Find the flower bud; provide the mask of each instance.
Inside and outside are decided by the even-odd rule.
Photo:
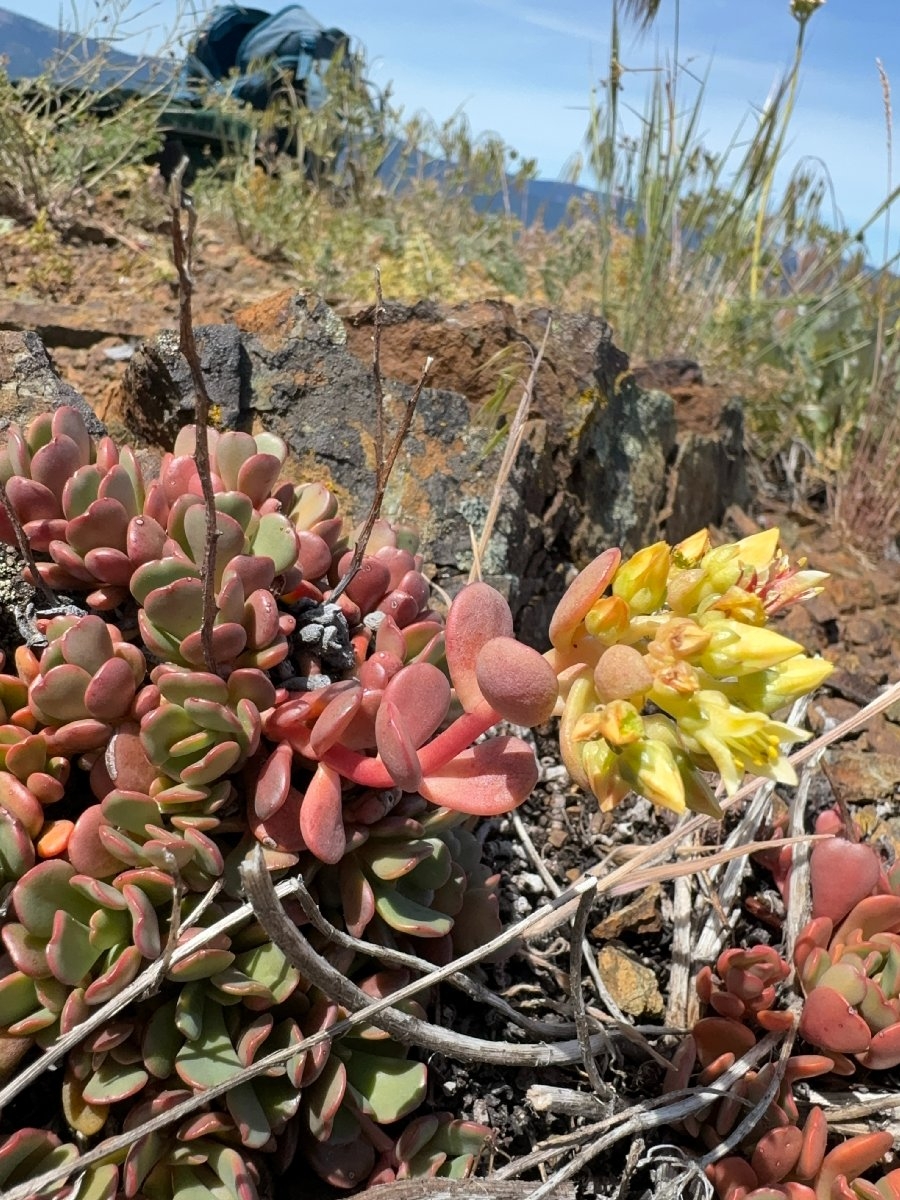
[[[652,802],[680,814],[686,809],[684,784],[670,748],[662,742],[645,738],[626,747],[619,757],[619,772],[622,778],[632,789]]]
[[[729,619],[712,619],[704,626],[712,633],[708,649],[699,657],[699,665],[711,675],[718,678],[731,676],[740,677],[773,667],[803,651],[801,645],[768,628],[751,626]]]
[[[599,700],[604,703],[614,700],[623,700],[641,696],[652,686],[653,676],[642,654],[632,646],[617,644],[608,648],[598,661],[594,671],[594,684]]]
[[[612,584],[612,592],[626,601],[632,613],[650,613],[661,607],[665,600],[667,579],[671,560],[669,546],[663,542],[659,542],[638,552],[618,569]]]

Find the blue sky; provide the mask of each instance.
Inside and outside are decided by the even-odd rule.
[[[583,140],[590,89],[607,72],[610,0],[323,0],[310,0],[306,7],[324,23],[340,26],[366,46],[376,84],[393,83],[394,98],[410,113],[421,108],[440,120],[462,107],[475,131],[494,130],[526,156],[537,158],[543,176],[555,179]],[[879,57],[897,89],[895,108],[900,115],[900,0],[829,0],[809,21],[807,55],[787,156],[788,166],[808,158],[827,165],[838,210],[855,229],[876,209],[888,191],[883,98],[875,61]],[[761,105],[778,73],[790,62],[796,30],[787,0],[681,0],[680,59],[701,75],[709,68],[707,100],[701,125],[707,143],[718,150],[726,146],[753,104]],[[645,71],[672,54],[675,0],[664,0],[662,17],[648,36],[624,29],[622,59],[626,68],[624,100],[640,110],[649,76]],[[140,33],[123,48],[153,47],[178,19],[190,25],[190,13],[205,8],[198,0],[187,10],[174,0],[128,4],[129,28]],[[0,0],[0,4],[52,25],[72,23],[71,0]],[[75,10],[82,16],[110,13],[113,3],[75,0]],[[891,252],[900,249],[900,210],[897,206]],[[900,120],[898,116],[895,181],[900,180]],[[868,245],[880,257],[881,233],[873,230]],[[255,0],[257,7],[278,9],[278,0]]]

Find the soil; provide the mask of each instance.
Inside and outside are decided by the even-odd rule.
[[[115,202],[93,214],[93,241],[45,242],[17,227],[4,235],[2,245],[0,328],[38,328],[61,375],[78,389],[103,419],[117,391],[131,345],[177,323],[178,301],[164,220],[123,227]],[[777,492],[769,488],[750,512],[733,511],[719,534],[729,539],[778,522],[789,551],[834,574],[832,586],[807,608],[791,610],[782,630],[833,661],[838,669],[809,708],[811,724],[818,731],[856,711],[897,678],[900,659],[900,563],[863,561],[813,514],[791,512]],[[513,921],[548,898],[542,870],[562,887],[597,861],[622,861],[635,846],[656,840],[671,829],[671,820],[641,801],[604,816],[568,782],[548,729],[538,739],[544,779],[519,814],[541,869],[509,817],[484,824],[488,860],[502,873],[503,917]],[[431,1099],[436,1109],[484,1121],[496,1129],[495,1168],[589,1122],[589,1117],[536,1111],[525,1095],[534,1083],[591,1094],[583,1069],[543,1071],[472,1069],[438,1058],[431,1061]],[[591,953],[612,948],[619,956],[605,959],[606,981],[626,1015],[642,1027],[662,1024],[671,951],[672,909],[669,885],[598,903],[589,922]],[[841,802],[892,858],[900,847],[900,703],[830,749],[814,790],[813,808]],[[195,250],[195,323],[222,321],[238,310],[295,285],[290,270],[230,241],[224,231],[208,224],[199,228]],[[491,986],[533,1017],[569,1020],[569,945],[564,926],[484,973]],[[622,1108],[658,1093],[662,1069],[630,1043],[618,1041],[604,1074]],[[627,1140],[602,1155],[579,1177],[582,1195],[652,1195],[654,1179],[645,1163],[627,1178]],[[671,388],[684,427],[706,429],[728,392],[727,381],[707,382],[689,366],[654,382]],[[525,1036],[502,1019],[445,988],[438,1019],[451,1028],[514,1039]],[[754,866],[743,889],[745,898],[759,895],[772,911],[764,924],[757,904],[737,914],[744,938],[777,941],[780,913],[766,872]],[[447,361],[441,386],[478,392],[470,363]],[[648,1134],[647,1142],[688,1144],[669,1130]],[[675,1038],[652,1038],[660,1053],[671,1054]],[[276,1193],[286,1198],[298,1194],[285,1179]],[[385,371],[402,373],[403,353]],[[898,1082],[895,1071],[879,1087]],[[590,980],[584,994],[595,1003]]]

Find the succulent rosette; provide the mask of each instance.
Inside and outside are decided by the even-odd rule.
[[[572,778],[610,810],[632,791],[679,813],[687,809],[716,815],[718,808],[703,772],[717,771],[729,796],[736,791],[746,772],[785,783],[797,782],[783,749],[810,736],[770,716],[819,685],[833,669],[829,662],[806,655],[800,645],[767,626],[773,614],[820,591],[824,573],[793,567],[778,549],[778,530],[771,530],[713,549],[704,530],[674,547],[660,542],[622,562],[618,549],[604,552],[576,578],[556,610],[550,628],[551,649],[546,657],[559,678],[562,694],[561,751]]]

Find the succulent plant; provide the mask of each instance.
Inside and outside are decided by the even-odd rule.
[[[607,550],[579,574],[561,601],[550,624],[551,651],[545,656],[559,678],[562,692],[561,752],[571,776],[610,810],[632,790],[677,813],[687,809],[714,814],[719,810],[702,772],[716,770],[729,794],[736,792],[745,771],[784,782],[796,781],[780,746],[804,740],[808,736],[769,715],[820,684],[833,668],[822,659],[805,656],[800,645],[768,627],[768,618],[788,605],[816,593],[825,575],[792,567],[778,549],[778,530],[771,530],[713,550],[704,530],[672,548],[663,542],[644,549],[623,564],[618,550]]]
[[[305,1035],[331,1027],[340,1015],[251,921],[185,955],[190,939],[239,905],[237,864],[254,841],[262,842],[271,870],[298,869],[335,924],[384,945],[403,946],[443,962],[498,933],[497,876],[483,863],[472,814],[506,811],[527,797],[537,775],[531,747],[511,734],[479,741],[501,717],[521,725],[545,720],[558,700],[557,676],[541,655],[516,643],[507,602],[485,584],[464,588],[445,619],[433,609],[414,534],[378,520],[356,574],[334,496],[320,485],[279,481],[287,449],[268,434],[211,433],[210,454],[217,532],[211,672],[201,644],[206,516],[192,430],[184,430],[147,485],[132,452],[91,438],[76,411],[62,408],[11,434],[0,473],[47,585],[78,594],[89,612],[38,616],[35,642],[17,650],[14,673],[0,674],[0,873],[9,886],[8,910],[0,923],[0,1074],[9,1075],[28,1052],[72,1031],[171,948],[179,955],[162,974],[157,994],[133,1002],[66,1054],[57,1116],[82,1138],[100,1142],[113,1123],[128,1130],[212,1085],[222,1086],[274,1049],[289,1053],[279,1068],[230,1087],[222,1102],[169,1130],[137,1137],[130,1149],[88,1173],[78,1188],[84,1200],[202,1196],[252,1200],[269,1161],[287,1165],[296,1145],[320,1174],[341,1186],[420,1173],[461,1176],[471,1169],[488,1131],[441,1115],[408,1121],[426,1095],[426,1065],[374,1027],[289,1055]],[[0,1177],[15,1184],[76,1153],[52,1134],[23,1130],[0,1146]],[[389,995],[404,979],[351,955],[342,964],[374,998]],[[3,516],[0,537],[14,542],[17,530]]]

